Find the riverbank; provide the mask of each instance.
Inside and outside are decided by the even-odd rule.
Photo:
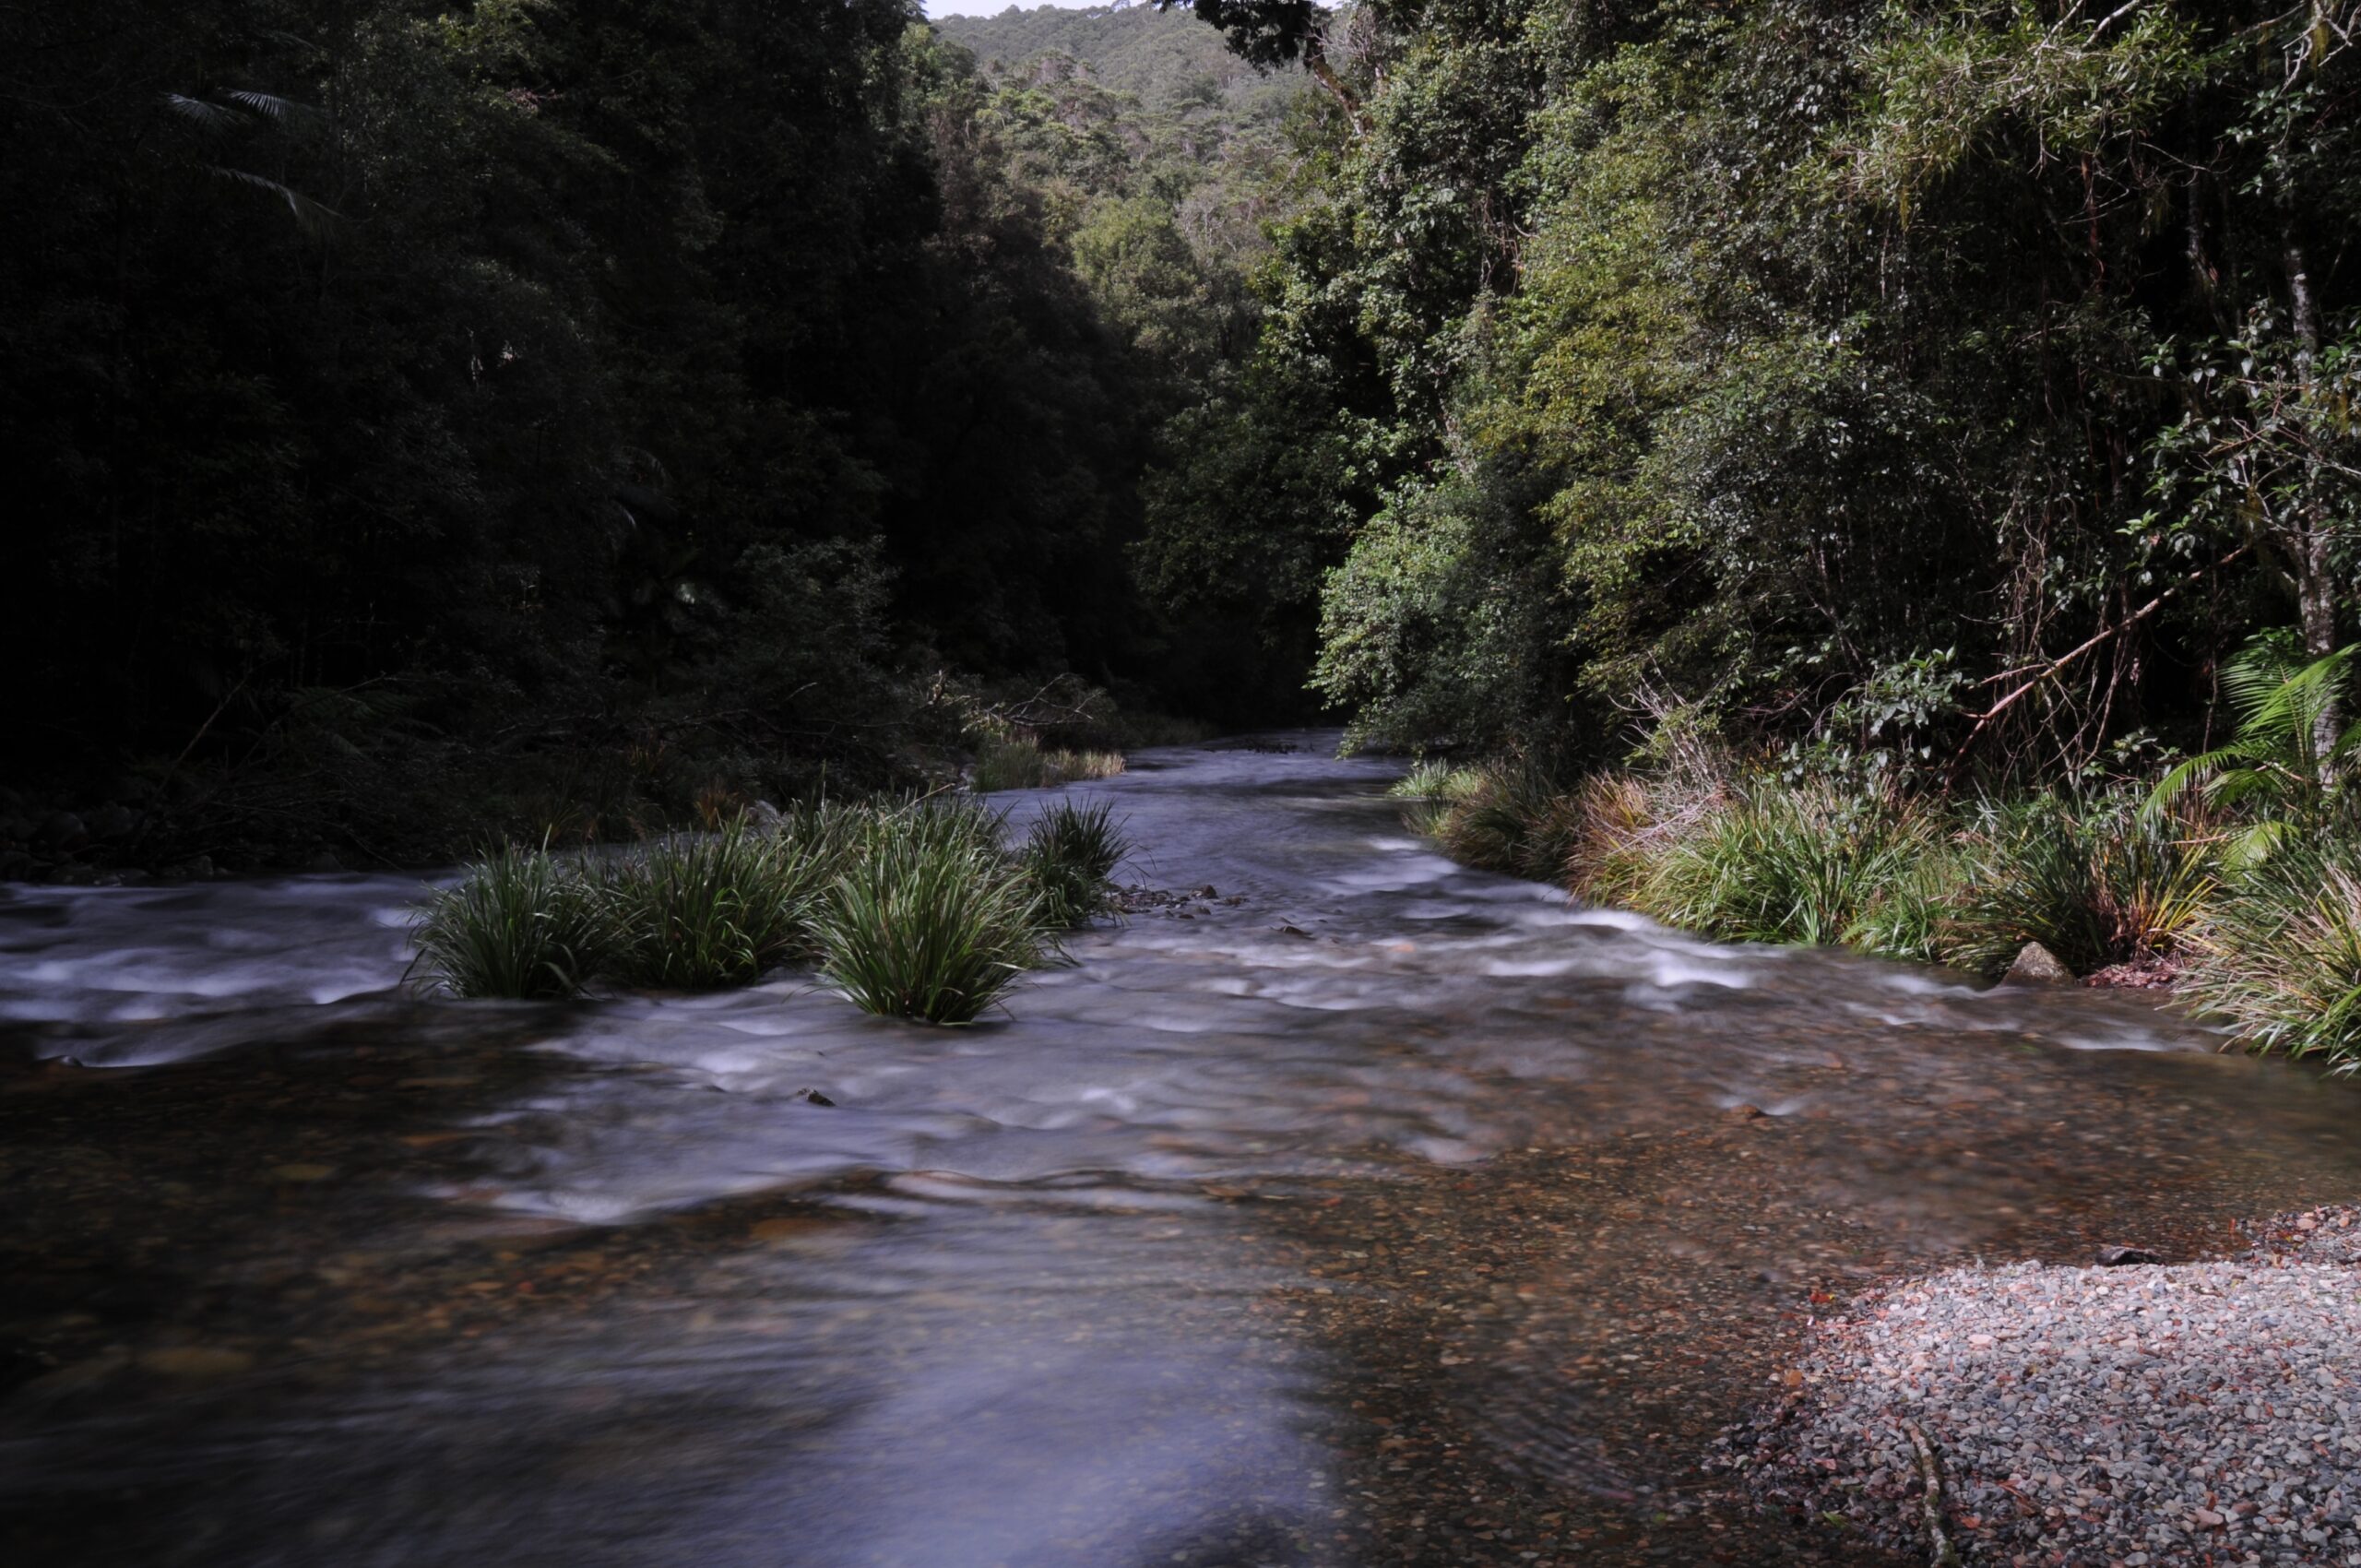
[[[1516,763],[1417,769],[1398,787],[1408,823],[1463,862],[1553,883],[1588,903],[1628,909],[1714,941],[1847,948],[1874,956],[1953,969],[1982,980],[2066,980],[2150,993],[2226,1026],[2235,1043],[2345,1068],[2361,1060],[2361,826],[2339,795],[2286,815],[2216,810],[2201,799],[2123,781],[2085,792],[1956,797],[1823,778],[1790,779],[1714,757],[1653,771],[1599,773],[1564,786]]]
[[[1940,1530],[1968,1564],[2111,1563],[2143,1568],[2224,1563],[2309,1564],[2361,1562],[2361,1214],[2347,1206],[2280,1214],[2251,1228],[2252,1245],[2225,1261],[2105,1266],[1976,1265],[1897,1281],[1860,1298],[1813,1334],[1788,1396],[1735,1438],[1732,1464],[1754,1496],[1809,1528],[1841,1530],[1940,1560]]]

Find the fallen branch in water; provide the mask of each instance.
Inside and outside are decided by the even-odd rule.
[[[1906,1420],[1900,1423],[1914,1450],[1922,1479],[1922,1515],[1928,1538],[1932,1568],[1962,1568],[1962,1560],[1946,1531],[1943,1514],[1943,1495],[1940,1470],[1933,1449],[1916,1423]]]

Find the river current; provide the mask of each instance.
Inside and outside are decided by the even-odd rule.
[[[1536,885],[1457,868],[1407,833],[1382,792],[1399,765],[1334,758],[1334,735],[1286,735],[1259,747],[1160,751],[1076,793],[1109,799],[1140,849],[1121,877],[1191,897],[1088,930],[982,1028],[946,1031],[866,1017],[799,974],[716,995],[625,995],[563,1007],[423,1000],[403,986],[414,875],[335,875],[177,887],[0,890],[0,1554],[15,1565],[914,1567],[1882,1561],[1807,1525],[1750,1514],[1703,1466],[1721,1428],[1774,1396],[1808,1324],[1878,1277],[1976,1258],[2079,1261],[2117,1241],[2192,1257],[2235,1250],[2239,1219],[2361,1192],[2356,1091],[2290,1066],[2216,1054],[2216,1037],[2138,1001],[2096,992],[2001,990],[1838,953],[1716,947]]]

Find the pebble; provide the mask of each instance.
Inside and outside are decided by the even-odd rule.
[[[2024,1265],[1959,1268],[1884,1287],[1819,1327],[1777,1408],[1725,1441],[1757,1498],[1809,1518],[1836,1519],[1901,1550],[1925,1550],[1919,1474],[1904,1422],[1916,1423],[1939,1456],[1955,1540],[1968,1563],[2313,1564],[2361,1562],[2361,1210],[2327,1208],[2265,1221],[2260,1243],[2237,1259],[2136,1269]]]

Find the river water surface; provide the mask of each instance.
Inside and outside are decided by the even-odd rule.
[[[1334,736],[1285,736],[1292,748],[1152,752],[1101,784],[1141,847],[1124,879],[1199,896],[1087,932],[985,1028],[944,1031],[868,1018],[795,975],[743,992],[545,1006],[421,1001],[401,988],[415,877],[344,875],[197,886],[0,891],[0,1555],[12,1564],[927,1568],[1882,1561],[1805,1525],[1749,1515],[1700,1467],[1720,1428],[1776,1394],[1800,1334],[1876,1277],[1972,1258],[2084,1260],[2097,1244],[2133,1241],[2185,1257],[2235,1250],[2238,1218],[2361,1194],[2361,1103],[2296,1068],[2215,1054],[2208,1033],[2119,996],[1974,989],[1955,978],[1828,953],[1714,947],[1534,885],[1458,869],[1407,835],[1382,793],[1396,766],[1332,757]]]

